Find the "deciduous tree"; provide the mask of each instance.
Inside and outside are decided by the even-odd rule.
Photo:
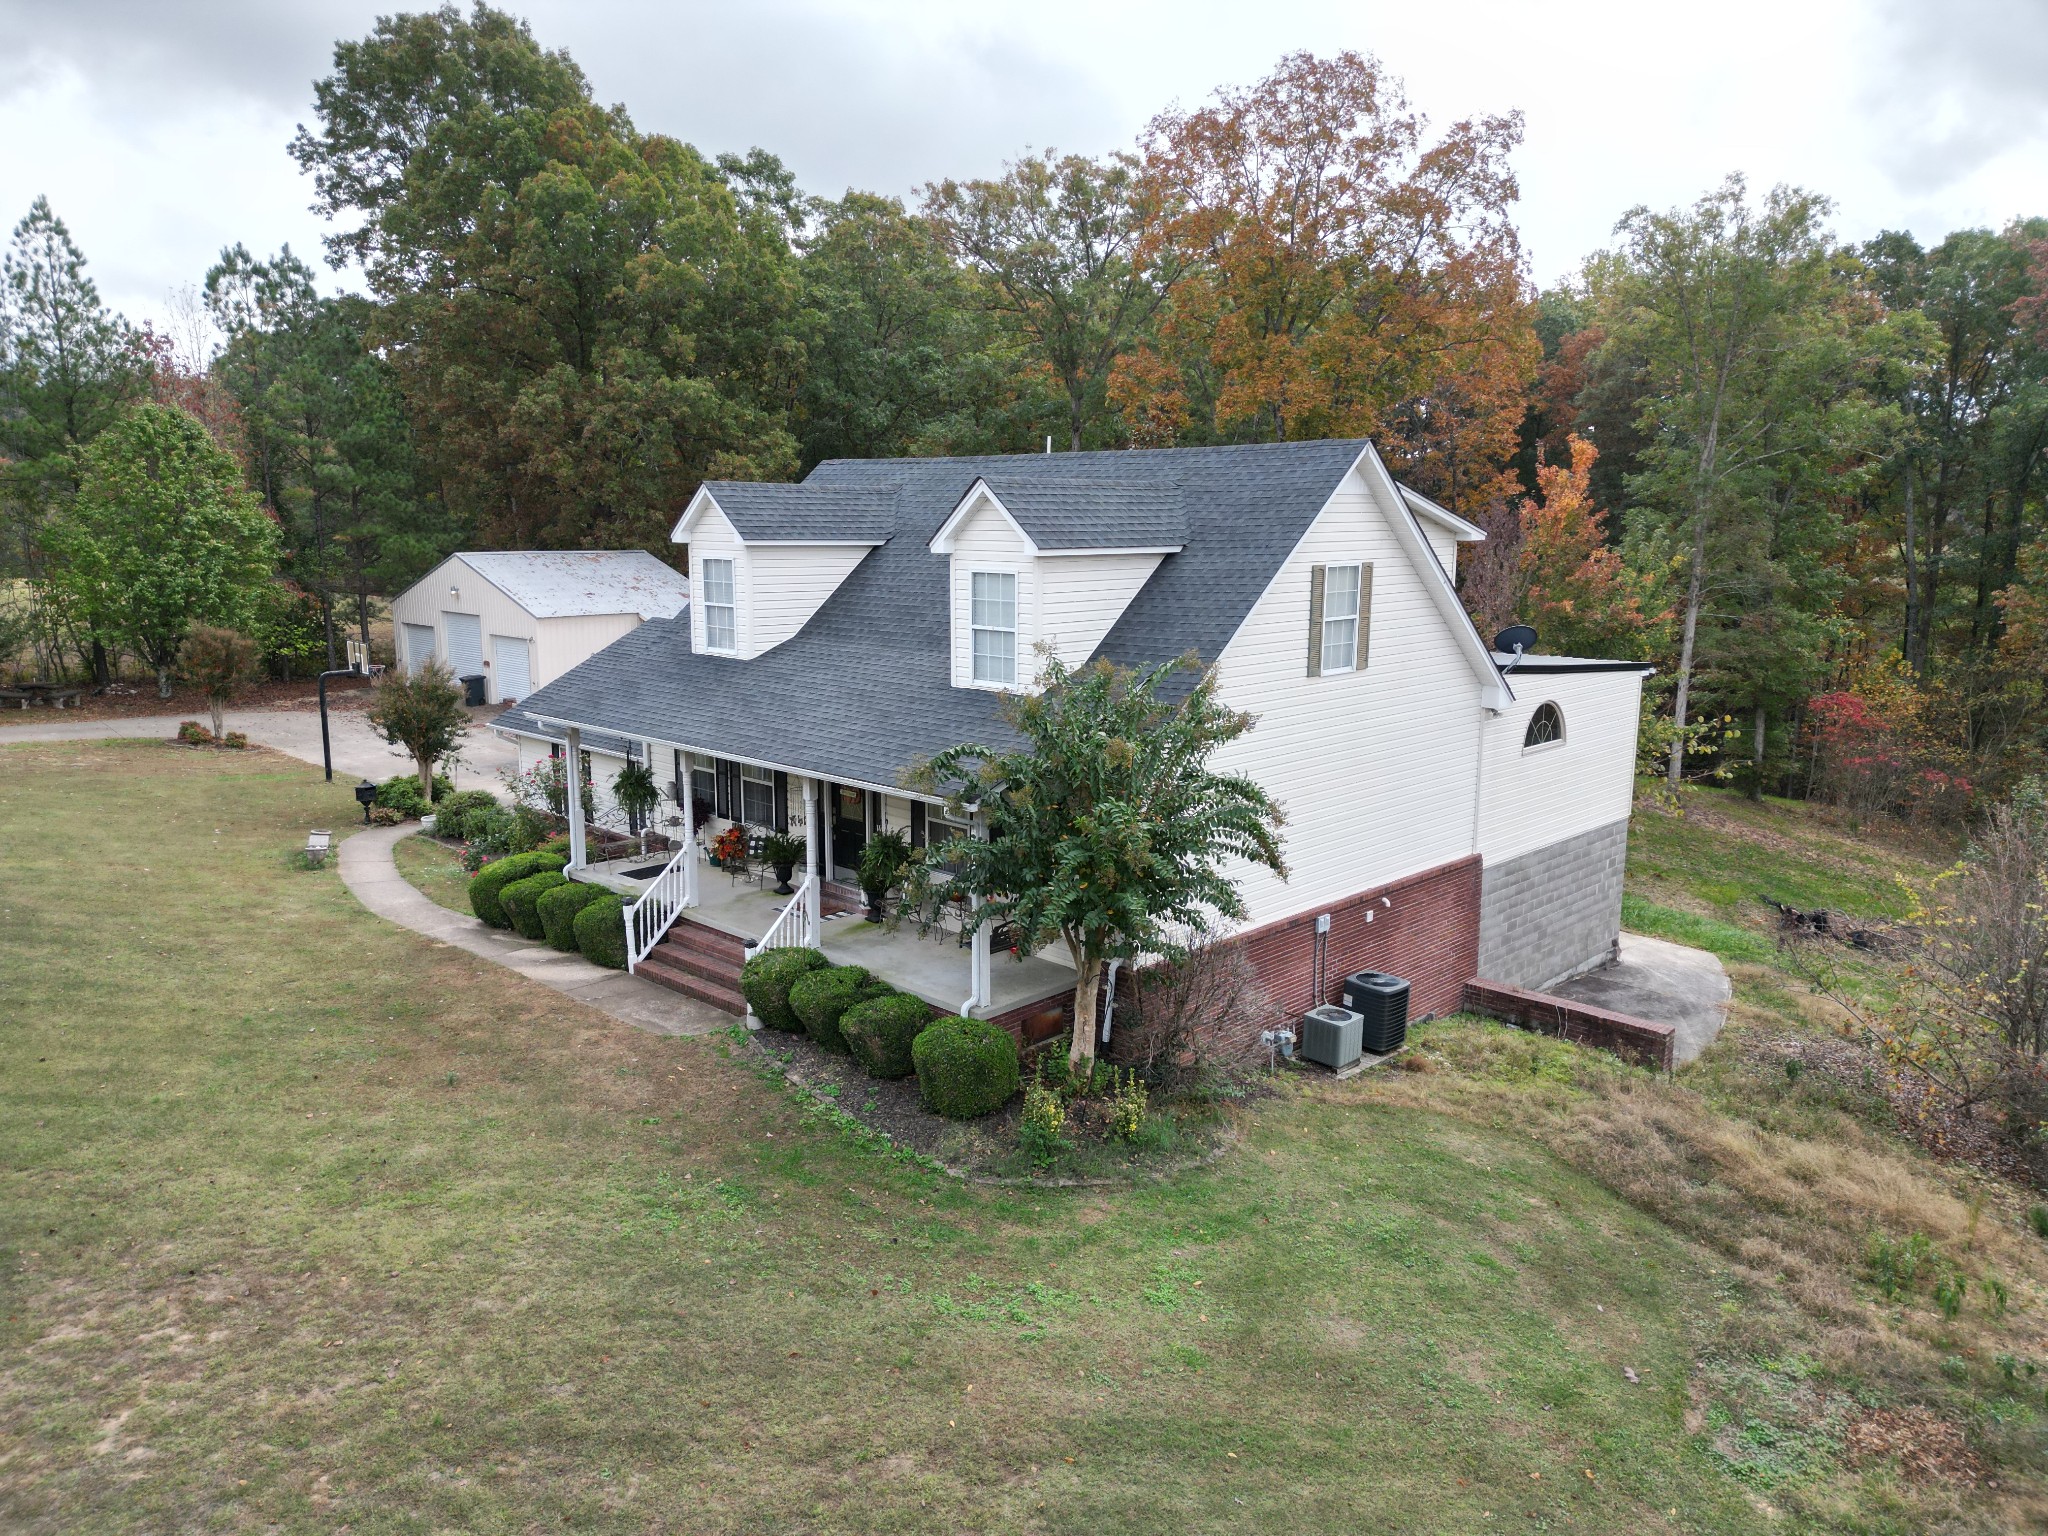
[[[365,718],[386,742],[403,748],[414,757],[422,797],[431,802],[435,765],[454,754],[470,726],[461,688],[447,666],[437,659],[413,671],[388,671],[377,684]]]
[[[42,538],[52,562],[46,579],[90,629],[128,647],[157,673],[160,697],[170,697],[172,668],[192,625],[210,623],[245,629],[252,623],[273,570],[277,547],[275,527],[243,485],[240,466],[215,444],[200,421],[174,408],[151,404],[139,406],[88,444],[81,457],[80,485],[75,495],[52,516]]]
[[[259,656],[257,643],[238,631],[214,625],[198,625],[189,632],[179,650],[178,670],[183,679],[204,691],[210,707],[213,734],[217,740],[225,736],[224,712],[228,704],[243,693],[255,677]]]
[[[1520,248],[1508,213],[1518,191],[1506,158],[1522,134],[1514,113],[1457,123],[1435,139],[1375,59],[1349,52],[1326,59],[1298,52],[1251,89],[1221,91],[1209,107],[1161,114],[1145,135],[1145,162],[1157,209],[1140,257],[1189,268],[1160,318],[1160,355],[1171,371],[1134,364],[1123,372],[1120,399],[1128,411],[1175,389],[1184,395],[1197,437],[1288,439],[1373,435],[1397,466],[1454,509],[1473,511],[1500,490],[1524,412],[1523,390],[1538,360]]]

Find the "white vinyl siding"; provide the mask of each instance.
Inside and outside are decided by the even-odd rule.
[[[1132,600],[1158,568],[1164,557],[1157,555],[1064,555],[1040,558],[1035,562],[1041,612],[1037,637],[1070,667],[1083,664],[1093,653]]]
[[[795,637],[871,549],[862,545],[755,545],[746,550],[745,579],[749,588],[749,621],[742,654],[748,657],[759,655]]]
[[[1491,865],[1577,835],[1627,819],[1631,812],[1642,679],[1637,673],[1510,674],[1519,696],[1516,702],[1486,724],[1479,850]],[[1560,711],[1565,734],[1560,742],[1525,746],[1532,722],[1547,703]]]
[[[1468,856],[1473,852],[1476,756],[1482,717],[1478,679],[1388,518],[1359,476],[1346,476],[1224,649],[1219,664],[1222,701],[1257,716],[1256,727],[1215,754],[1214,767],[1249,774],[1284,807],[1288,881],[1250,868],[1239,872],[1250,927],[1324,909],[1340,897]],[[1312,675],[1304,657],[1312,568],[1370,565],[1368,665],[1335,687]]]
[[[971,608],[972,680],[982,684],[1013,685],[1017,679],[1018,583],[1016,573],[977,571],[971,573]]]
[[[1321,673],[1326,674],[1350,672],[1356,669],[1359,632],[1361,566],[1353,564],[1326,566],[1322,626]]]

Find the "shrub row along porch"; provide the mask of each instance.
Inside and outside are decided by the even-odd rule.
[[[948,821],[943,802],[873,785],[826,779],[656,741],[639,742],[636,758],[672,768],[653,825],[666,829],[663,854],[594,860],[582,805],[586,764],[580,726],[565,728],[571,878],[608,886],[626,898],[629,967],[637,973],[735,1013],[745,1012],[737,977],[745,958],[770,948],[801,945],[819,949],[837,964],[856,964],[941,1011],[991,1019],[1047,1012],[1068,1000],[1075,974],[1062,956],[997,953],[989,926],[966,935],[968,904],[928,936],[907,921],[893,929],[864,917],[857,882],[861,852],[871,835],[900,830],[914,849],[979,832],[979,824]],[[803,837],[806,858],[783,895],[756,850],[738,870],[718,867],[709,855],[719,836],[733,826],[753,835],[784,831]]]

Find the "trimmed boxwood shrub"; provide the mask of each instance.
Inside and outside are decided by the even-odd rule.
[[[829,966],[830,962],[822,952],[809,948],[793,947],[769,950],[748,960],[741,970],[741,991],[753,1012],[766,1027],[795,1032],[805,1027],[790,1007],[790,991],[795,982],[808,972]]]
[[[516,881],[546,870],[561,870],[567,862],[564,857],[551,853],[536,852],[509,856],[487,864],[470,879],[468,889],[472,909],[479,918],[492,927],[509,929],[512,925],[498,898],[504,887]]]
[[[573,926],[575,916],[584,906],[606,893],[604,888],[586,882],[568,881],[563,885],[544,891],[535,905],[546,940],[553,948],[573,953],[578,951],[578,945]]]
[[[624,903],[617,893],[605,891],[574,914],[572,924],[577,946],[585,958],[599,965],[622,970],[626,968],[626,942],[623,917]]]
[[[789,990],[789,1007],[815,1042],[830,1050],[844,1054],[850,1048],[840,1030],[840,1018],[848,1009],[860,1003],[889,995],[895,990],[874,977],[863,966],[845,965],[814,969],[798,977]]]
[[[936,1020],[916,1036],[911,1049],[921,1095],[927,1107],[948,1118],[969,1119],[987,1115],[1003,1105],[1017,1090],[1020,1071],[1017,1047],[1011,1036],[992,1022],[953,1015]]]
[[[537,941],[546,939],[545,931],[537,909],[538,898],[547,891],[568,883],[568,877],[559,870],[546,870],[510,883],[500,890],[499,900],[515,931],[525,938]]]
[[[901,1079],[915,1071],[912,1053],[913,1041],[934,1019],[930,1006],[912,994],[896,992],[857,1003],[839,1016],[839,1029],[854,1057],[869,1074],[880,1079]]]

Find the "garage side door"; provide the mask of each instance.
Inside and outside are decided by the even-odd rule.
[[[481,622],[478,615],[443,611],[449,663],[457,678],[484,674]]]
[[[418,673],[435,659],[435,632],[433,626],[408,623],[403,625],[404,665],[409,673]]]
[[[492,642],[495,664],[497,700],[502,703],[510,703],[525,698],[531,690],[529,642],[523,638],[493,635]]]

